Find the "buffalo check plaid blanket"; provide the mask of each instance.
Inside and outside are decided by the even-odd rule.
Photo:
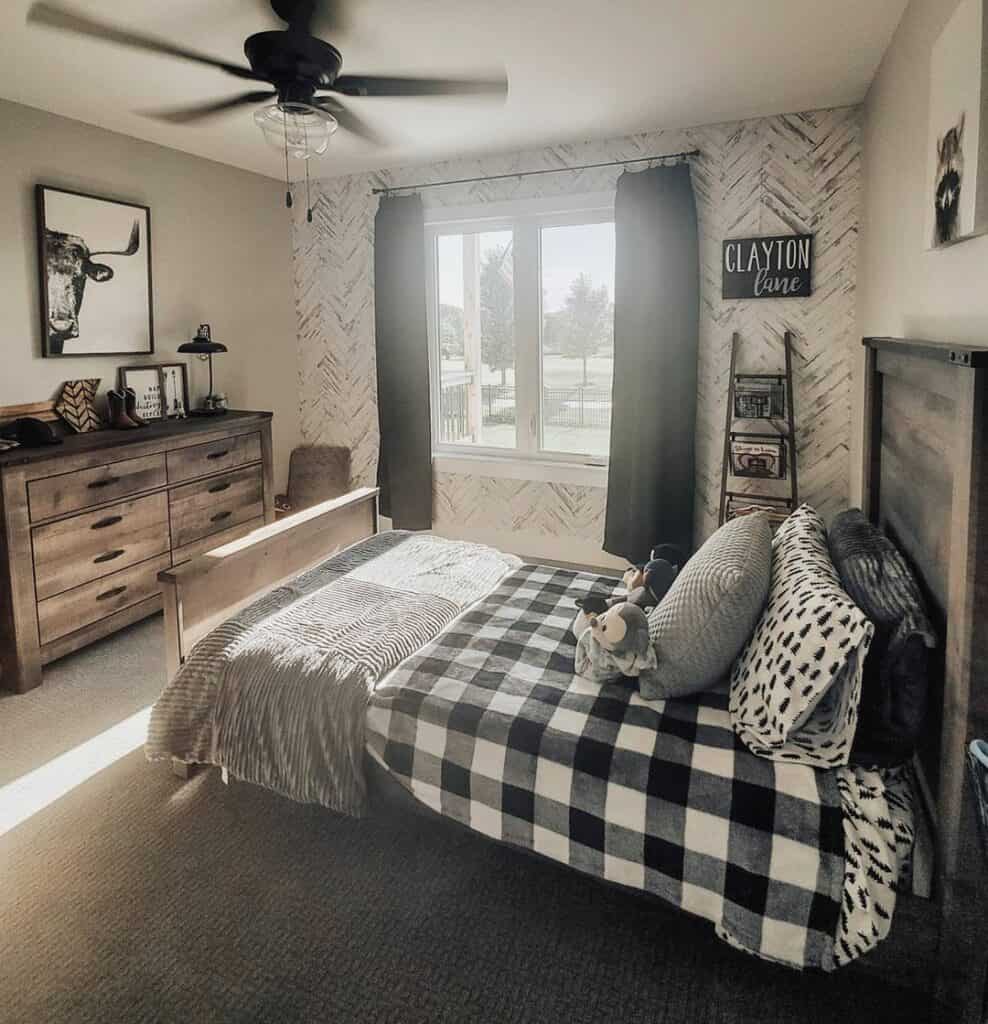
[[[708,692],[693,700],[643,702],[631,682],[600,686],[574,675],[573,599],[595,587],[613,588],[615,580],[543,566],[523,566],[380,682],[367,713],[367,745],[372,755],[423,803],[481,833],[554,859],[593,876],[650,893],[714,923],[721,937],[757,955],[798,967],[832,969],[845,872],[841,802],[834,773],[757,758],[744,748],[731,726],[725,692]]]

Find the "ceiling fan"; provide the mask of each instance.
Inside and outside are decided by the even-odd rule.
[[[305,159],[326,151],[330,135],[339,127],[377,145],[383,140],[338,97],[398,97],[484,95],[504,98],[508,87],[505,75],[486,78],[425,78],[341,73],[343,58],[338,48],[313,34],[314,30],[326,33],[338,32],[346,20],[343,0],[270,0],[270,9],[288,27],[254,33],[246,38],[243,49],[249,66],[233,64],[169,42],[98,21],[56,3],[36,2],[27,14],[28,22],[152,53],[169,56],[216,68],[243,81],[265,83],[269,88],[175,109],[149,112],[145,115],[176,124],[193,122],[244,106],[265,105],[254,116],[269,142],[285,150],[286,166],[290,157]],[[268,0],[256,0],[265,14]]]

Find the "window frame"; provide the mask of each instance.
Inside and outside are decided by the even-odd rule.
[[[541,340],[543,317],[541,287],[542,275],[541,230],[545,228],[614,222],[614,192],[608,192],[492,203],[463,207],[431,207],[425,211],[425,267],[433,455],[454,459],[477,459],[527,463],[564,464],[607,468],[608,457],[546,450],[542,448],[544,430],[541,413],[543,386]],[[438,240],[441,236],[511,230],[513,237],[513,268],[515,327],[515,365],[516,435],[514,448],[458,444],[440,441],[439,399],[441,394],[441,364],[438,333]]]

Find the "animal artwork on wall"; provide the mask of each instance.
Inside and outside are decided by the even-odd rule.
[[[988,202],[981,163],[988,158],[988,91],[984,78],[986,70],[984,62],[987,0],[962,0],[934,45],[931,58],[930,101],[926,214],[927,247],[940,248],[988,231]]]
[[[144,206],[38,185],[36,189],[39,245],[43,352],[45,356],[132,354],[153,352],[150,240],[150,209]]]

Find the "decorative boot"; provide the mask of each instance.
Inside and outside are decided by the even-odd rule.
[[[137,399],[136,392],[133,388],[127,387],[121,389],[125,402],[125,414],[136,426],[141,427],[148,426],[149,422],[139,416],[136,411],[137,405]]]
[[[107,394],[109,409],[109,424],[111,429],[137,429],[138,424],[126,414],[126,397],[121,391],[109,390]]]

